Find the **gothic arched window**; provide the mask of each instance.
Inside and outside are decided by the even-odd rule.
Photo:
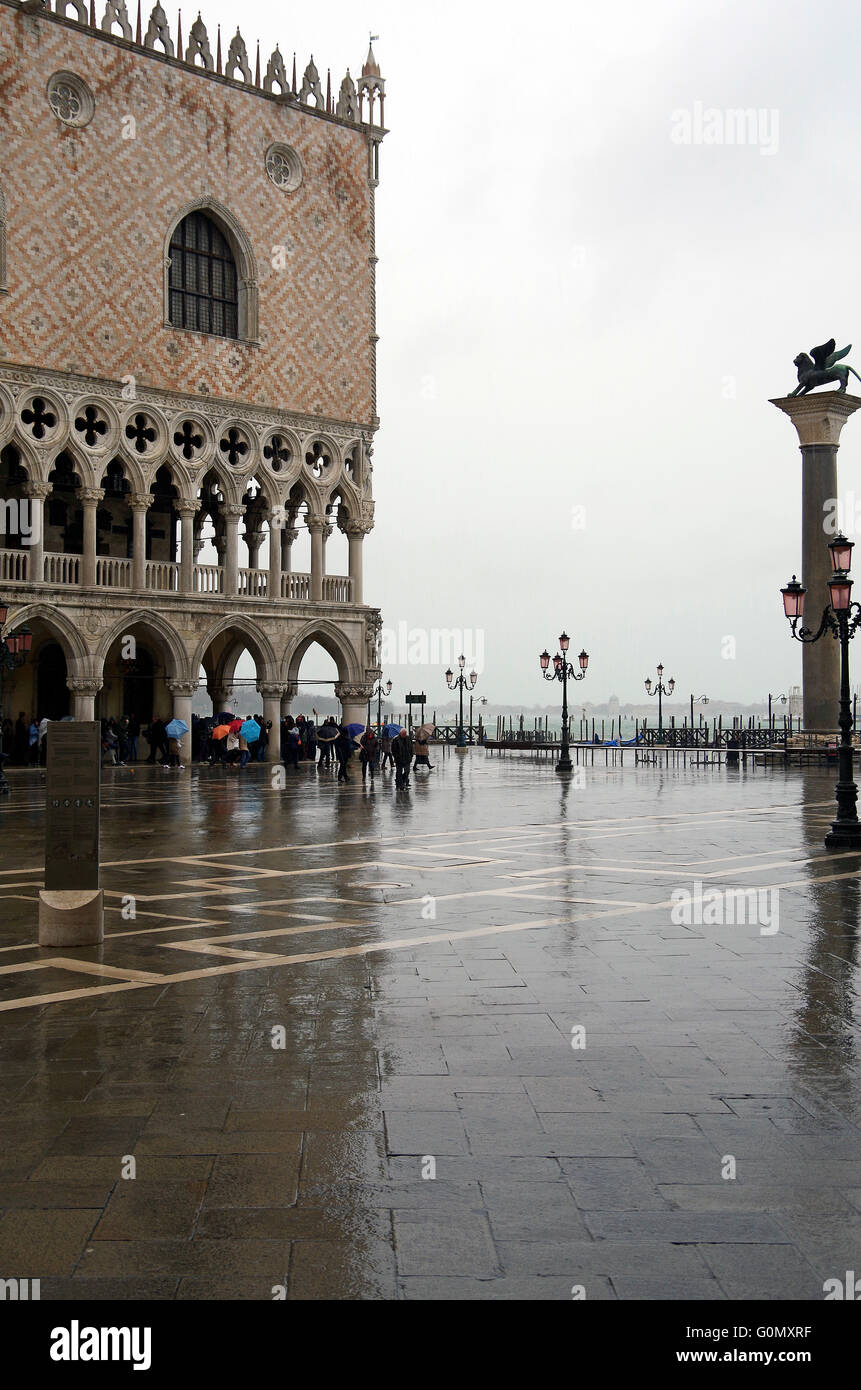
[[[215,221],[203,211],[193,211],[181,220],[172,234],[169,247],[169,318],[171,326],[231,338],[239,337],[239,299],[237,267],[231,246]]]

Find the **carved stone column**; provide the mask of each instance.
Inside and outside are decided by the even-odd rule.
[[[281,598],[282,549],[283,509],[277,507],[270,510],[268,515],[269,525],[269,571],[267,596],[270,600]]]
[[[181,536],[179,578],[179,592],[187,594],[192,593],[194,589],[194,518],[200,507],[200,502],[182,499],[175,503],[175,508],[180,518]]]
[[[226,540],[224,560],[224,593],[229,596],[235,596],[238,591],[238,526],[240,517],[244,514],[244,508],[241,504],[225,503],[222,509],[225,521],[225,534]]]
[[[298,536],[298,530],[288,524],[281,534],[281,572],[285,575],[292,573],[292,547]]]
[[[27,576],[30,583],[42,583],[44,575],[45,499],[53,492],[51,483],[31,482],[25,486],[25,493],[30,501],[30,513],[29,522],[31,543],[29,547]]]
[[[78,494],[83,510],[83,548],[81,572],[81,582],[83,587],[93,587],[96,582],[96,529],[98,504],[104,497],[103,489],[82,488]]]
[[[95,700],[102,687],[102,681],[96,680],[67,677],[66,684],[72,696],[72,715],[74,720],[80,722],[92,722],[95,718]]]
[[[135,590],[143,590],[146,586],[146,519],[151,500],[151,493],[132,493],[128,499],[132,514],[133,529],[132,544],[132,574],[131,587]]]
[[[265,721],[272,723],[271,737],[273,752],[269,757],[277,762],[280,756],[280,736],[279,731],[280,725],[282,701],[287,687],[280,685],[259,685],[258,690],[263,698],[263,716]]]
[[[861,406],[861,398],[833,391],[820,394],[775,399],[771,403],[788,415],[797,431],[802,459],[802,538],[801,579],[807,590],[805,604],[805,623],[817,629],[823,609],[830,601],[827,579],[832,570],[828,543],[836,533],[837,475],[837,454],[842,428],[851,415]],[[840,646],[836,641],[824,636],[819,642],[803,646],[803,721],[805,731],[836,730],[839,713],[840,689]],[[829,518],[834,526],[828,529]]]
[[[373,692],[373,686],[369,684],[342,683],[335,683],[334,691],[336,696],[340,701],[342,709],[342,723],[348,723],[355,722],[365,724],[367,719],[367,706]]]
[[[318,602],[322,600],[323,588],[323,579],[325,575],[325,542],[330,530],[323,516],[309,512],[306,519],[311,538],[311,555],[310,600]]]
[[[363,546],[364,536],[371,528],[364,523],[348,520],[344,528],[346,534],[348,538],[349,556],[349,575],[352,581],[352,602],[356,604],[363,604]]]
[[[287,684],[283,689],[280,702],[280,712],[282,720],[292,712],[292,702],[298,692],[298,685],[295,681]]]

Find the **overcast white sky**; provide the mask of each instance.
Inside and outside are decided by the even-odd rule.
[[[371,29],[387,89],[387,124],[377,201],[380,430],[375,450],[376,528],[365,544],[365,600],[381,606],[387,627],[481,630],[484,662],[479,688],[495,702],[544,703],[536,655],[564,628],[592,654],[583,699],[640,699],[643,679],[662,660],[680,692],[749,702],[800,680],[800,648],[789,639],[777,589],[800,563],[800,462],[794,430],[767,400],[794,387],[793,356],[834,335],[861,369],[861,334],[852,268],[860,222],[858,74],[861,10],[847,0],[816,7],[807,0],[618,0],[613,4],[446,0],[420,6],[387,0],[289,7],[251,0],[245,4],[205,3],[203,20],[262,42],[263,62],[275,41],[303,67],[311,52],[336,91],[345,68],[359,72]],[[752,107],[766,114],[760,145],[674,144],[673,112]],[[860,418],[844,430],[840,492],[861,494]],[[442,704],[441,670],[386,666],[397,691],[421,687]],[[326,660],[309,655],[307,674],[320,674]]]

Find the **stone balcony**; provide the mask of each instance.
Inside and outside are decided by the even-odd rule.
[[[235,590],[231,593],[227,585],[224,565],[195,564],[192,568],[192,587],[187,590],[181,586],[182,572],[180,563],[148,560],[144,563],[143,586],[134,585],[133,560],[108,557],[95,557],[95,586],[85,586],[83,579],[83,556],[22,549],[2,549],[0,553],[0,584],[13,593],[18,586],[36,587],[43,584],[56,590],[105,589],[135,593],[169,594],[191,598],[198,596],[239,598],[254,601],[266,601],[274,596],[270,594],[271,574],[268,569],[238,568]],[[300,572],[281,572],[279,599],[294,602],[316,601],[353,604],[355,587],[353,577],[341,575],[322,575],[320,600],[312,600],[312,574]],[[41,558],[41,574],[35,573]]]

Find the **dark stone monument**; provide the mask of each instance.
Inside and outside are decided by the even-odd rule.
[[[103,894],[99,884],[99,842],[101,730],[98,722],[51,722],[47,737],[45,888],[40,894],[39,944],[64,947],[95,944],[103,940]]]

